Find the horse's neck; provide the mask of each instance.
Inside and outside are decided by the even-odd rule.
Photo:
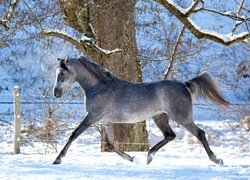
[[[102,82],[94,75],[86,69],[79,69],[78,67],[78,70],[77,75],[78,73],[77,82],[78,82],[85,93],[85,94],[89,94],[89,92],[93,90],[93,88],[99,87],[99,86],[101,87],[102,86]]]
[[[94,86],[96,86],[96,84],[99,84],[98,80],[91,76],[86,76],[88,77],[81,77],[77,78],[77,81],[85,91],[92,88]]]
[[[76,73],[78,74],[77,81],[85,92],[87,94],[89,94],[89,91],[98,91],[98,89],[102,89],[102,87],[113,86],[117,86],[120,84],[130,84],[130,82],[122,80],[111,73],[110,72],[110,76],[112,76],[112,78],[106,80],[99,77],[94,73],[89,70],[83,66],[77,66],[76,68],[78,72]],[[91,95],[91,92],[90,93]]]

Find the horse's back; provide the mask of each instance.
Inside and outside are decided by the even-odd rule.
[[[166,112],[169,116],[171,118],[175,120],[180,119],[189,115],[190,108],[192,105],[191,97],[184,83],[179,82],[175,81],[171,81],[163,80],[165,81],[160,81],[148,83],[131,83],[116,87],[117,89],[109,100],[109,110],[107,115],[104,121],[117,122],[138,122],[150,118],[156,114],[162,112]]]

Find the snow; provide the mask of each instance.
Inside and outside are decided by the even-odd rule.
[[[190,17],[187,18],[189,22],[193,25],[193,27],[202,33],[211,35],[219,38],[220,39],[221,39],[226,43],[245,36],[250,33],[246,32],[243,32],[236,35],[231,34],[233,33],[225,34],[226,35],[217,32],[215,31],[204,29],[203,29],[193,22]]]
[[[0,178],[3,179],[43,179],[47,178],[52,179],[75,179],[79,178],[84,179],[177,179],[199,179],[203,177],[219,179],[222,178],[236,179],[243,178],[248,179],[250,170],[249,165],[237,165],[241,164],[240,160],[236,160],[238,164],[226,166],[220,166],[214,165],[209,162],[207,162],[203,156],[199,159],[189,156],[185,156],[179,159],[177,155],[168,155],[163,153],[159,153],[157,158],[149,165],[130,163],[122,160],[118,157],[113,155],[113,153],[100,153],[92,154],[86,153],[78,154],[74,153],[64,159],[63,165],[52,165],[51,163],[54,159],[54,155],[4,155],[0,160],[1,167]],[[139,157],[143,157],[142,153],[133,153]],[[229,159],[229,161],[234,162],[234,159]]]
[[[72,144],[66,156],[60,165],[51,165],[58,153],[53,153],[49,152],[49,148],[43,143],[33,142],[33,146],[26,145],[21,147],[21,154],[15,155],[11,152],[13,148],[11,128],[10,125],[0,125],[0,179],[99,179],[180,179],[201,179],[205,177],[208,179],[250,179],[250,146],[249,141],[250,137],[250,133],[244,129],[242,122],[238,121],[224,120],[226,121],[202,121],[197,123],[199,127],[205,131],[211,148],[219,158],[224,159],[224,166],[220,166],[215,164],[209,160],[202,146],[187,131],[173,123],[171,125],[177,136],[176,139],[165,146],[155,155],[150,165],[146,165],[147,152],[129,152],[130,156],[135,156],[135,161],[132,163],[124,160],[116,154],[112,152],[100,152],[100,134],[93,128],[89,129]],[[161,134],[152,121],[148,121],[149,135],[149,139],[151,146],[158,142],[162,138]],[[67,141],[68,133],[59,145],[59,151]]]
[[[187,19],[189,22],[195,29],[204,34],[208,34],[218,38],[222,40],[226,43],[231,42],[229,41],[234,41],[234,40],[245,36],[250,33],[248,32],[242,32],[236,35],[231,34],[233,33],[223,34],[219,33],[215,31],[204,29],[199,26],[189,17]],[[179,11],[184,15],[186,15],[193,7],[196,3],[195,0],[189,7],[185,9],[181,7],[172,0],[166,0],[166,3],[168,3],[172,5],[175,9]],[[222,14],[229,16],[227,15],[231,15],[231,11],[227,11]],[[241,23],[241,21],[236,21],[236,25],[237,24]],[[241,16],[242,19],[245,19],[245,16]]]
[[[96,45],[95,46],[96,48],[107,55],[109,55],[117,52],[121,52],[124,50],[117,48],[113,50],[110,50],[104,49]]]
[[[232,15],[232,12],[231,11],[227,11],[223,13],[226,15]]]
[[[186,15],[193,7],[194,9],[195,3],[196,5],[196,1],[192,1],[194,2],[187,8],[183,10],[182,9],[182,13],[184,13]]]
[[[177,4],[177,3],[172,0],[166,0],[167,3],[171,4],[174,8],[178,10],[184,15],[185,15],[193,8],[196,3],[194,0],[191,5],[187,8],[183,8]]]
[[[12,4],[17,3],[17,0],[12,0],[11,3]]]
[[[88,37],[84,35],[83,36],[82,34],[81,41],[93,41],[93,39]]]
[[[167,3],[171,4],[173,6],[177,9],[184,15],[189,11],[193,4],[188,8],[186,9],[184,9],[177,4],[172,0],[167,0]]]

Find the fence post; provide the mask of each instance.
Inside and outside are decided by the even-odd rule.
[[[14,100],[14,153],[16,154],[20,153],[20,142],[21,132],[20,115],[20,99],[19,94],[20,96],[20,90],[18,86],[15,86],[14,89],[14,93],[13,91],[14,98],[13,96]]]

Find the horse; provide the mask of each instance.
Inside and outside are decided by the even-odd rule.
[[[228,106],[230,103],[223,98],[219,92],[218,88],[211,74],[206,71],[188,81],[184,82],[165,80],[159,80],[159,81],[135,83],[123,80],[114,75],[106,69],[85,57],[75,58],[57,59],[56,79],[54,89],[54,96],[59,99],[68,88],[75,82],[79,83],[86,98],[86,110],[88,113],[84,119],[72,133],[67,142],[53,163],[54,164],[60,164],[62,159],[66,154],[72,142],[89,127],[97,122],[103,124],[105,139],[110,150],[115,152],[123,158],[132,162],[134,158],[120,150],[110,143],[108,131],[104,124],[113,123],[134,123],[142,121],[146,119],[153,119],[165,138],[150,149],[147,156],[147,165],[151,162],[156,152],[169,142],[173,140],[176,136],[169,124],[169,120],[175,121],[184,127],[199,140],[204,147],[207,154],[210,160],[217,164],[223,164],[223,160],[217,157],[210,148],[205,135],[204,131],[197,127],[192,118],[192,102],[195,96],[215,102],[217,105]]]

